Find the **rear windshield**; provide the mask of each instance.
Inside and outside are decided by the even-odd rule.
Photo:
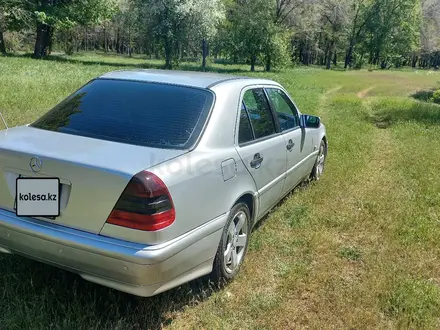
[[[182,149],[190,148],[196,141],[207,119],[214,97],[210,91],[201,89],[156,83],[103,79],[98,79],[92,81],[59,104],[31,125],[36,128],[111,141],[151,147]]]

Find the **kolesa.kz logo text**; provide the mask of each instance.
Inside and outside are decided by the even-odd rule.
[[[19,196],[19,200],[22,201],[57,201],[57,196],[54,194],[46,193],[48,194],[34,194],[30,193],[26,194],[20,193]]]

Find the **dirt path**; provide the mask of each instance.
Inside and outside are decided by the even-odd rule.
[[[318,105],[318,112],[321,117],[325,117],[326,111],[327,109],[326,104],[331,96],[341,90],[343,86],[341,85],[328,90],[323,93],[320,97],[320,99]]]
[[[360,98],[365,98],[368,94],[369,92],[373,90],[376,86],[372,86],[368,88],[361,91],[357,93],[357,96]]]
[[[329,97],[330,96],[339,91],[343,86],[341,85],[328,90],[324,92],[321,96],[320,103],[324,105]]]

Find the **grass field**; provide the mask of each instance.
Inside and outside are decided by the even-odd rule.
[[[391,328],[440,329],[440,106],[414,100],[411,96],[415,91],[435,88],[440,80],[440,73],[423,71],[405,72],[342,72],[300,67],[272,73],[256,72],[251,75],[275,79],[287,88],[303,112],[321,116],[326,125],[329,138],[329,155],[325,175],[319,183],[297,190],[282,202],[252,234],[249,252],[239,277],[227,287],[220,289],[212,288],[205,280],[197,281],[149,299],[134,297],[86,282],[75,275],[16,256],[0,255],[0,329],[155,329],[163,327],[173,329],[384,329]],[[18,57],[0,58],[0,108],[11,126],[32,121],[88,80],[104,72],[125,67],[158,67],[160,62],[81,54],[66,61],[38,61]],[[247,67],[215,65],[212,70],[245,74]],[[185,69],[197,69],[196,65],[184,64]]]

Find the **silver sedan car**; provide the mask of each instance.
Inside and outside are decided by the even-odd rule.
[[[311,179],[319,179],[324,169],[328,146],[325,128],[319,117],[301,114],[295,104],[280,84],[270,80],[215,74],[152,70],[110,72],[92,80],[33,123],[0,131],[0,252],[17,254],[72,271],[89,281],[139,296],[152,296],[207,274],[219,281],[230,280],[236,276],[245,257],[252,228],[268,211],[301,182]]]

